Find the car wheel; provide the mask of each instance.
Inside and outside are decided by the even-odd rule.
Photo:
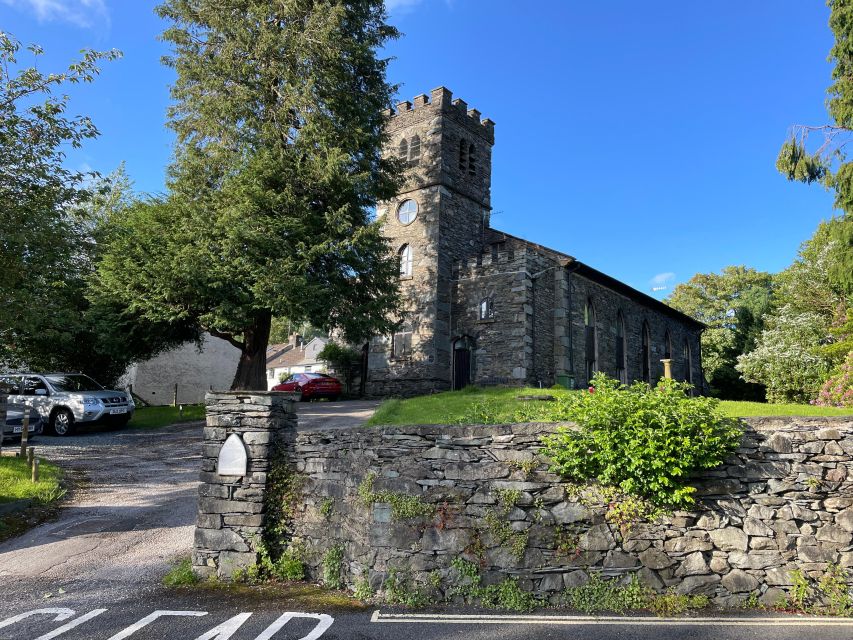
[[[72,413],[67,409],[59,409],[52,414],[50,422],[51,431],[58,436],[65,436],[72,435],[74,430],[74,418]]]

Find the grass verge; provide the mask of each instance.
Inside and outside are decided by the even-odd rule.
[[[478,423],[480,417],[486,422],[506,421],[510,422],[517,421],[518,415],[523,415],[525,421],[553,422],[563,420],[561,416],[555,415],[558,403],[538,400],[526,401],[518,400],[518,396],[536,396],[549,395],[559,399],[581,391],[570,391],[561,389],[507,388],[496,387],[490,388],[471,387],[461,391],[446,392],[403,400],[391,399],[383,402],[365,426],[393,425]],[[720,406],[725,414],[732,417],[783,416],[853,416],[853,408],[843,409],[791,404],[780,405],[752,402],[721,401]]]
[[[183,405],[182,413],[178,407],[164,406],[141,407],[137,408],[128,426],[132,428],[149,429],[154,429],[179,423],[205,420],[205,405]]]
[[[30,504],[23,510],[0,515],[0,542],[20,534],[32,527],[50,518],[55,514],[57,505],[66,493],[66,489],[62,486],[63,474],[60,468],[41,459],[39,468],[40,478],[38,482],[31,482],[31,471],[26,459],[3,455],[0,459],[0,505],[20,500],[31,500]]]

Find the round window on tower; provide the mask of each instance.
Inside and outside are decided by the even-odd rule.
[[[397,216],[400,223],[406,225],[411,224],[416,219],[418,212],[418,205],[413,199],[407,199],[400,204],[397,211]]]

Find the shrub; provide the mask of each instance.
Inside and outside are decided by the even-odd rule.
[[[566,416],[576,422],[580,428],[560,427],[554,435],[543,437],[544,453],[553,460],[551,470],[569,479],[584,481],[595,480],[602,484],[615,486],[625,493],[639,496],[660,507],[683,508],[692,505],[695,489],[687,484],[689,477],[697,471],[718,466],[739,444],[743,432],[738,422],[721,414],[716,399],[688,396],[689,385],[665,379],[652,388],[642,382],[626,386],[600,373],[593,378],[594,393],[575,394],[562,402]]]
[[[189,586],[196,585],[199,581],[199,576],[193,571],[190,557],[185,557],[175,563],[163,578],[163,584],[168,587]]]
[[[811,403],[820,406],[845,407],[853,407],[853,350],[847,356],[845,362],[841,365],[840,370],[837,374],[829,377],[819,391],[817,399]]]

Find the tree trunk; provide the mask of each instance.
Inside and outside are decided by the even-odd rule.
[[[242,352],[235,376],[231,386],[231,390],[267,390],[266,371],[266,355],[271,327],[271,312],[264,311],[257,314],[254,318],[252,323],[245,331]]]

